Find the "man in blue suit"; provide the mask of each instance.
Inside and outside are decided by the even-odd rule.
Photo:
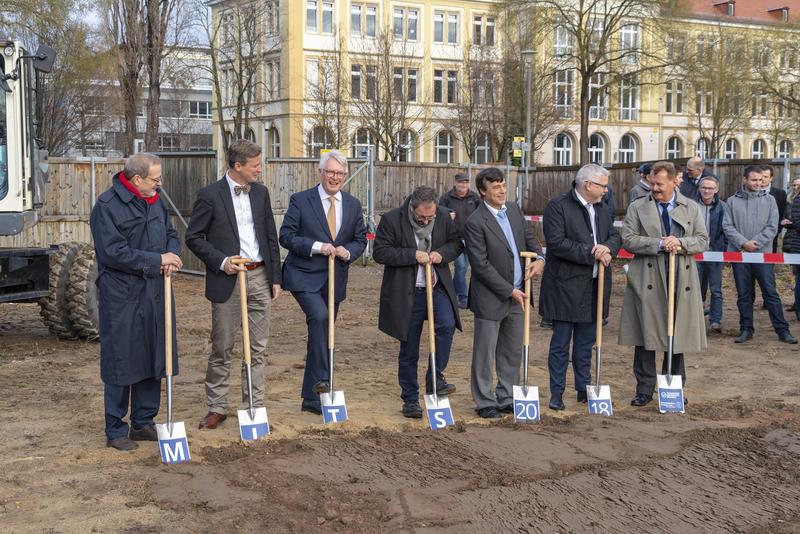
[[[320,183],[314,187],[292,195],[279,234],[280,244],[289,251],[283,266],[283,289],[290,291],[305,314],[308,330],[308,339],[305,372],[303,381],[301,410],[321,414],[319,394],[330,392],[330,376],[327,333],[328,315],[328,256],[335,256],[335,317],[341,302],[345,299],[349,265],[362,254],[366,245],[366,232],[361,205],[358,199],[341,190],[347,175],[347,158],[338,151],[333,150],[322,155],[319,164]]]

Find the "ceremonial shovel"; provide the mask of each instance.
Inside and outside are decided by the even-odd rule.
[[[334,390],[334,364],[335,342],[335,257],[333,254],[328,257],[328,340],[329,362],[329,393],[320,393],[320,400],[322,408],[323,422],[326,423],[347,421],[348,417],[346,408],[344,392]]]
[[[667,375],[657,375],[659,409],[660,413],[671,412],[685,413],[682,384],[682,376],[672,376],[672,367],[675,313],[675,281],[676,271],[675,267],[676,257],[676,251],[669,253],[668,274],[668,313],[667,336],[668,340],[667,361]]]
[[[243,350],[248,392],[248,410],[238,410],[238,415],[241,440],[255,440],[269,433],[269,424],[265,407],[253,408],[253,390],[251,368],[251,350],[250,346],[247,286],[247,270],[242,270],[237,273],[239,289]],[[242,266],[252,262],[254,260],[247,258],[230,259],[232,264]]]
[[[433,305],[433,286],[431,264],[427,262],[424,267],[425,272],[427,316],[429,345],[429,354],[432,383],[432,394],[424,397],[429,424],[432,430],[437,430],[452,425],[454,421],[448,397],[439,398],[437,391],[437,379],[435,333],[435,329]]]
[[[513,385],[513,406],[515,421],[520,422],[539,421],[540,417],[539,410],[538,386],[528,386],[529,364],[530,326],[530,315],[531,279],[526,277],[531,263],[537,258],[537,253],[524,251],[519,253],[525,260],[525,269],[524,274],[525,278],[524,287],[525,296],[524,315],[523,360],[523,385]]]
[[[167,424],[155,424],[162,460],[166,464],[179,463],[190,460],[190,457],[184,422],[173,422],[172,411],[173,340],[172,294],[171,275],[164,274],[164,293],[165,329],[164,333],[165,345],[165,364],[167,403]]]
[[[605,266],[601,261],[598,264],[598,272],[597,276],[598,280],[596,318],[596,340],[594,348],[595,356],[595,369],[596,381],[594,386],[590,385],[586,385],[588,410],[590,414],[611,416],[613,411],[609,385],[601,385],[602,334],[603,330],[604,298]]]

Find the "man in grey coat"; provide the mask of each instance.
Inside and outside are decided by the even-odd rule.
[[[778,228],[780,217],[775,199],[764,188],[766,181],[760,166],[750,165],[744,168],[743,187],[727,200],[724,208],[723,227],[727,240],[727,250],[732,252],[769,253]],[[740,333],[734,342],[742,343],[752,339],[754,333],[753,306],[755,282],[760,286],[773,328],[781,341],[794,345],[798,342],[790,333],[789,326],[784,317],[781,301],[777,292],[773,264],[734,263],[732,267],[737,291],[737,305],[740,316]]]
[[[484,418],[498,418],[501,412],[513,412],[513,385],[519,383],[520,367],[522,352],[525,294],[522,290],[523,279],[541,275],[544,267],[543,251],[524,219],[520,208],[514,203],[507,203],[505,178],[501,170],[487,167],[476,176],[476,186],[484,202],[467,220],[464,231],[472,274],[470,282],[469,306],[475,317],[471,385],[478,415]],[[524,272],[524,265],[520,251],[536,252],[540,257],[532,263],[528,272]],[[497,388],[494,392],[493,367],[497,370]]]
[[[648,180],[651,170],[651,164],[643,164],[636,170],[639,180],[628,192],[628,204],[631,204],[636,199],[648,196],[651,190],[650,184]]]

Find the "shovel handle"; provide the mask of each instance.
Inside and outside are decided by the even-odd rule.
[[[429,353],[435,353],[435,329],[434,322],[433,299],[432,276],[431,264],[426,262],[425,267],[426,300],[427,308],[427,313],[429,345]]]
[[[600,260],[598,263],[598,284],[596,316],[596,338],[595,347],[602,348],[602,329],[603,323],[604,301],[605,268],[605,266]]]
[[[530,311],[531,283],[531,279],[526,277],[524,284],[525,301],[524,310],[524,333],[523,346],[529,346],[530,342]],[[537,253],[525,251],[521,251],[519,255],[525,259],[525,276],[527,276],[527,272],[530,265],[538,256]]]
[[[249,333],[249,323],[247,299],[247,286],[246,271],[239,271],[237,275],[239,284],[241,321],[242,325],[244,362],[249,366],[251,362],[250,340]]]
[[[164,274],[164,297],[165,325],[165,332],[164,336],[165,342],[165,371],[167,377],[171,377],[173,373],[173,332],[172,301],[172,291],[171,276]]]
[[[674,333],[675,293],[675,274],[676,254],[675,250],[669,254],[668,269],[668,329],[667,334],[669,338],[673,337]]]
[[[335,292],[334,288],[335,280],[335,258],[333,254],[328,257],[328,343],[329,349],[334,348],[335,338]]]
[[[253,263],[253,260],[249,258],[239,258],[233,259],[229,258],[228,260],[231,264],[238,265],[243,265],[251,263]]]

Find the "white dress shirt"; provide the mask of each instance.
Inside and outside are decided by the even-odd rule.
[[[237,225],[240,247],[239,256],[252,259],[255,262],[263,261],[263,257],[261,256],[255,230],[254,221],[250,202],[249,193],[241,192],[238,196],[235,192],[233,188],[239,185],[226,173],[226,178],[232,198]],[[226,256],[219,270],[224,270],[224,265],[228,259]]]
[[[592,236],[594,245],[597,245],[597,231],[595,217],[595,211],[593,205],[587,202],[580,194],[576,188],[576,195],[579,201],[582,205],[587,211],[589,216],[591,227]],[[598,274],[598,266],[596,260],[594,263],[592,278],[597,278]]]
[[[342,195],[341,191],[339,191],[332,197],[335,203],[336,229],[337,236],[341,230],[343,213],[342,202]],[[330,202],[331,196],[325,190],[320,183],[317,188],[326,220],[330,207]],[[323,242],[316,241],[312,246],[312,254],[321,254]],[[348,253],[348,260],[349,258],[349,251]]]

